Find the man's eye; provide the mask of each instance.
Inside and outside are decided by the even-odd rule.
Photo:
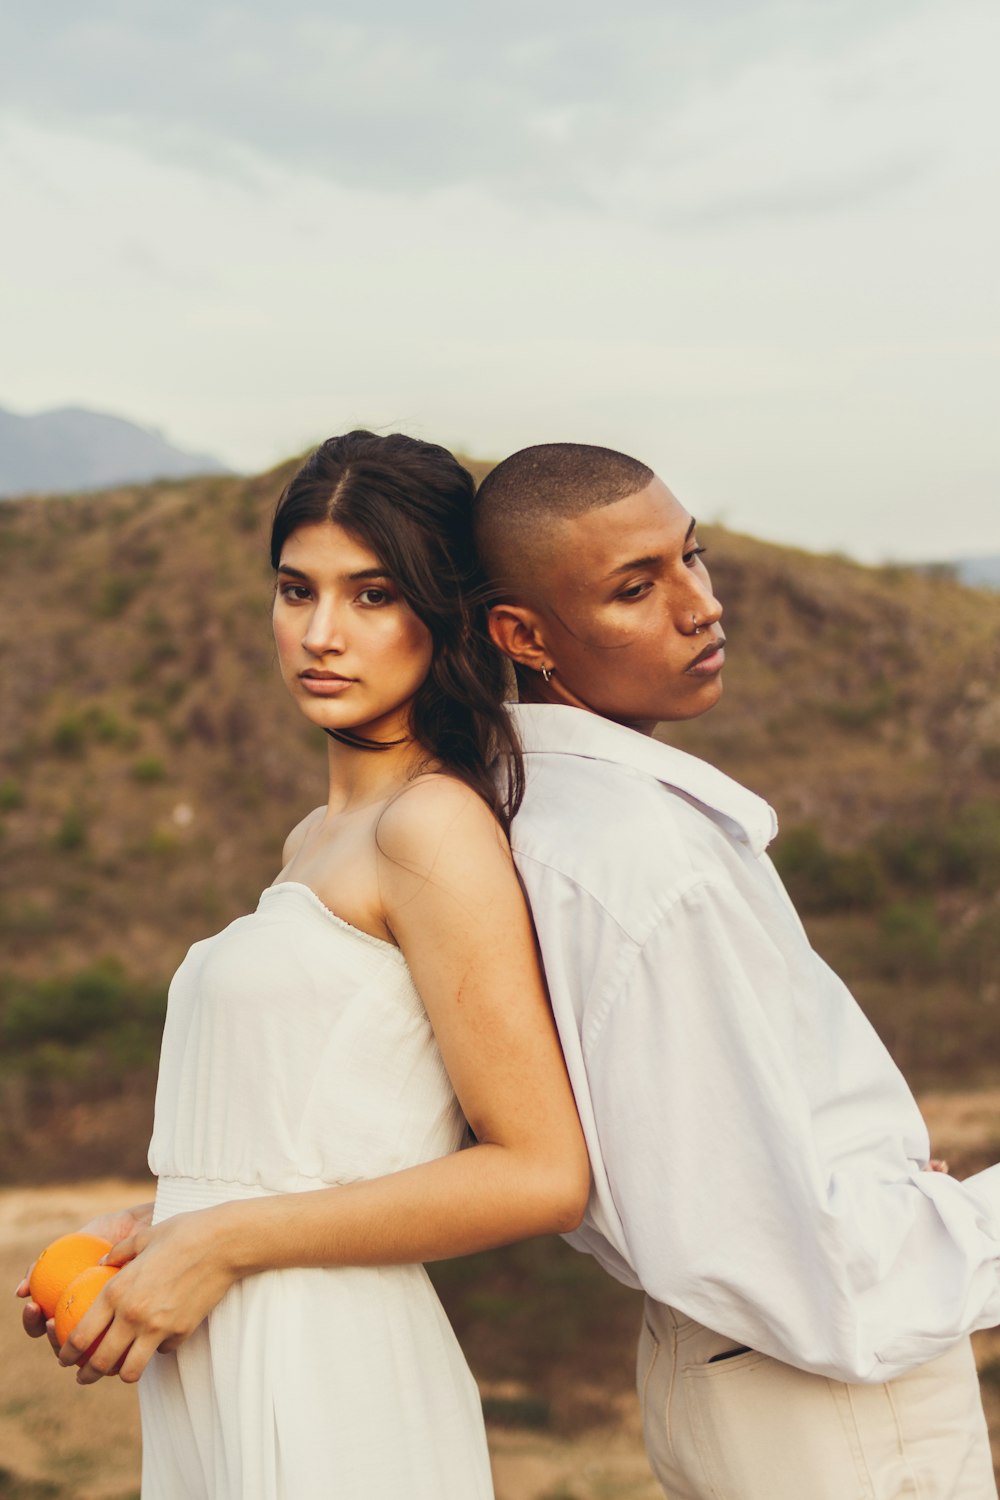
[[[686,566],[690,567],[696,558],[706,552],[706,546],[700,545],[688,550],[683,555],[683,560]]]
[[[616,597],[620,600],[629,601],[636,600],[644,596],[652,586],[650,582],[638,582],[620,591]]]

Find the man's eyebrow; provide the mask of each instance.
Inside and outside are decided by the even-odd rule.
[[[663,564],[663,554],[653,554],[630,560],[614,568],[606,577],[612,578],[636,569],[648,568]],[[697,522],[692,516],[684,538],[685,545],[690,541],[696,529]]]
[[[662,564],[663,559],[661,554],[654,554],[627,561],[611,570],[607,577],[612,578],[636,569],[640,569],[652,567]]]

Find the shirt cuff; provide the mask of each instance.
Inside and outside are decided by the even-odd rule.
[[[991,1232],[998,1242],[998,1255],[1000,1255],[1000,1163],[964,1179],[962,1186],[965,1193],[980,1208]]]

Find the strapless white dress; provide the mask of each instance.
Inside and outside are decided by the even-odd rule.
[[[170,986],[149,1162],[158,1182],[155,1219],[237,1198],[310,1190],[382,1175],[458,1150],[465,1126],[426,1014],[400,950],[341,921],[304,885],[287,881],[266,889],[255,912],[191,948]],[[479,1395],[423,1266],[279,1270],[251,1276],[236,1284],[176,1354],[156,1354],[139,1382],[143,1437],[143,1500],[490,1500],[493,1494]]]

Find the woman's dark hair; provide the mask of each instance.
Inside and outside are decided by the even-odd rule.
[[[272,525],[271,564],[277,570],[285,540],[300,527],[324,521],[335,522],[378,556],[405,601],[432,634],[433,652],[430,672],[412,702],[412,728],[416,738],[445,769],[477,791],[507,831],[524,793],[523,760],[513,724],[503,705],[510,673],[505,660],[490,642],[486,627],[486,596],[472,538],[474,479],[445,448],[396,433],[384,436],[358,430],[328,439],[308,457],[279,498]]]

